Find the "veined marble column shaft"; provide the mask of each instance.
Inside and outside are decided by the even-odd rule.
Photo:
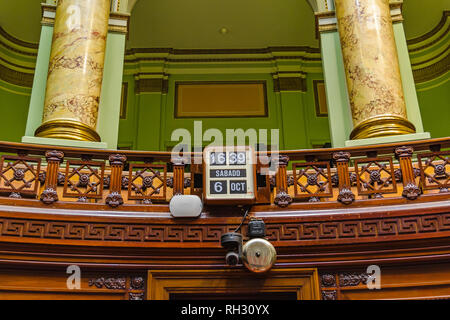
[[[407,120],[407,116],[396,47],[389,5],[389,0],[335,0],[336,12],[343,56],[354,127],[350,139],[359,139],[395,135],[415,133],[415,126]]]
[[[43,123],[34,134],[39,137],[89,141],[100,141],[100,137],[96,131],[99,104],[103,74],[110,8],[110,0],[59,0],[56,13],[44,108]]]

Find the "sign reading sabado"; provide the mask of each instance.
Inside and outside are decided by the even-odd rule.
[[[204,160],[203,166],[204,170],[204,198],[207,203],[228,204],[238,204],[253,203],[255,199],[256,173],[255,156],[252,147],[209,147],[204,150],[203,158]]]

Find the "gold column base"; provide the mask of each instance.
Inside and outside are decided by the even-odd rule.
[[[35,136],[38,137],[58,139],[62,139],[83,141],[87,141],[100,142],[101,138],[95,130],[88,126],[80,122],[73,121],[69,120],[55,120],[43,123],[35,132]]]
[[[350,136],[350,139],[353,140],[379,137],[397,135],[412,134],[416,132],[415,126],[410,122],[402,117],[389,115],[391,116],[380,116],[368,119],[362,122],[357,126],[353,130]]]

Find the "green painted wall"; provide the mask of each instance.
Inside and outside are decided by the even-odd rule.
[[[274,92],[272,74],[218,74],[216,75],[174,75],[169,77],[169,89],[167,94],[157,93],[145,93],[135,94],[135,82],[133,76],[125,76],[123,81],[128,83],[127,119],[120,119],[119,141],[118,146],[122,148],[129,148],[143,150],[167,150],[178,143],[171,140],[172,132],[179,128],[186,128],[194,137],[194,121],[202,121],[203,131],[213,127],[219,129],[225,137],[226,129],[267,129],[269,134],[268,139],[270,145],[270,129],[280,129],[280,149],[293,149],[310,148],[314,145],[330,142],[330,137],[327,117],[317,117],[315,108],[313,80],[323,80],[322,74],[307,74],[307,92],[293,91]],[[268,117],[258,118],[195,118],[178,119],[174,118],[175,102],[175,83],[186,81],[244,81],[246,80],[264,80],[267,84]],[[204,142],[205,146],[209,142]]]
[[[446,137],[450,137],[450,71],[447,74],[434,80],[417,86],[417,93],[425,131],[427,131],[431,133],[432,138]]]
[[[10,84],[0,80],[0,108],[2,116],[2,123],[0,127],[0,141],[20,142],[25,130],[30,99],[31,90]]]
[[[186,128],[192,132],[194,120],[203,120],[203,130],[210,128],[219,128],[224,134],[226,129],[280,129],[280,149],[297,149],[310,148],[314,145],[322,145],[331,141],[328,117],[317,117],[315,108],[313,81],[323,79],[320,61],[308,62],[296,59],[279,60],[275,59],[268,62],[246,63],[224,65],[213,63],[168,63],[161,59],[154,59],[150,56],[139,65],[125,60],[123,81],[128,83],[127,108],[126,118],[119,121],[118,147],[139,150],[166,150],[177,143],[170,141],[172,131],[178,128]],[[265,80],[267,83],[267,91],[269,114],[268,118],[188,119],[174,119],[174,101],[175,81],[220,81]],[[450,71],[434,80],[416,84],[417,94],[425,131],[430,132],[433,138],[450,136],[450,127],[447,122],[450,117]],[[0,127],[0,140],[19,142],[26,131],[27,116],[30,103],[31,88],[21,87],[3,81],[0,74],[0,107],[5,120]],[[157,93],[135,93],[135,74],[146,73],[169,74],[169,89],[167,94]],[[20,54],[20,50],[10,50],[1,44],[5,39],[0,40],[0,64],[10,68],[15,68],[20,72],[32,72],[36,64],[36,57],[32,55]],[[307,92],[291,91],[274,92],[273,74],[279,72],[301,72],[306,75]],[[116,82],[109,90],[102,93],[105,108],[102,109],[106,116],[111,116],[111,121],[104,121],[104,130],[115,127],[117,122],[118,99],[121,94]],[[433,46],[411,55],[411,64],[422,67],[435,62],[427,62],[448,43],[448,35]],[[109,50],[111,58],[123,57],[123,36],[114,35],[115,43]],[[122,77],[122,65],[115,65],[108,71],[112,78]],[[34,83],[42,88],[34,92],[34,103],[43,101],[42,90],[44,82]],[[38,70],[45,71],[48,63],[42,53],[41,62],[37,64]],[[329,103],[335,103],[340,99],[332,92],[327,92]],[[43,27],[42,38],[51,38],[51,28]],[[324,44],[336,45],[337,38],[330,37]],[[49,55],[49,46],[41,46],[40,50]],[[29,132],[34,133],[32,126],[33,121],[29,122]],[[37,122],[41,122],[41,115],[32,119]],[[331,67],[334,61],[332,59],[327,62]],[[339,81],[338,77],[326,81]],[[8,42],[9,47],[14,45]]]

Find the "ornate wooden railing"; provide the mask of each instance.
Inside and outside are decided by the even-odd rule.
[[[257,204],[284,208],[319,207],[378,204],[411,201],[431,201],[450,198],[450,138],[444,138],[412,142],[349,148],[282,151],[278,154],[268,154],[270,161],[278,163],[279,170],[272,176],[261,175],[264,164],[258,163]],[[76,202],[79,209],[88,204],[103,205],[113,208],[139,207],[135,210],[167,210],[167,205],[174,194],[202,194],[202,165],[186,163],[185,158],[172,159],[169,152],[116,151],[44,146],[4,142],[0,142],[1,163],[0,184],[0,201],[7,203],[15,201],[25,204],[30,201],[35,204],[39,201],[46,205]],[[199,158],[201,154],[195,153],[182,155]]]

